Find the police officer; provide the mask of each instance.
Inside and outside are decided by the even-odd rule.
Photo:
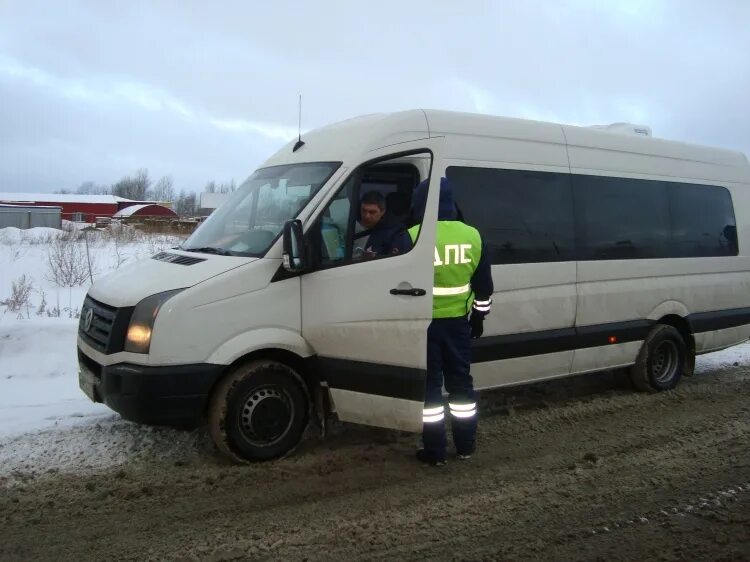
[[[428,329],[426,390],[423,420],[422,448],[417,451],[417,459],[433,466],[444,466],[446,458],[445,410],[442,393],[443,382],[448,393],[448,403],[454,443],[458,459],[468,460],[474,452],[477,423],[477,406],[470,369],[471,359],[470,339],[482,336],[484,317],[489,313],[494,291],[489,260],[479,232],[474,228],[456,220],[457,212],[450,184],[446,178],[441,178],[438,219],[434,255],[433,319]],[[414,192],[413,203],[414,220],[422,221],[427,196],[427,181],[420,184]],[[411,240],[416,241],[420,226],[418,224],[409,229]]]

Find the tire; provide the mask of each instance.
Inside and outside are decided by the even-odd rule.
[[[631,381],[639,391],[652,392],[670,390],[676,386],[690,365],[689,352],[685,342],[681,335],[674,327],[664,324],[659,324],[649,333],[640,350],[635,363],[630,370]]]
[[[211,397],[208,415],[209,430],[213,441],[221,453],[240,463],[277,459],[290,453],[298,445],[307,426],[309,418],[310,401],[304,382],[294,370],[284,364],[269,360],[248,362],[235,368],[220,382]]]

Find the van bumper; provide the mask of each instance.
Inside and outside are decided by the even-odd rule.
[[[160,425],[190,429],[197,427],[203,423],[209,395],[225,366],[210,364],[199,364],[168,366],[145,366],[126,363],[102,366],[79,351],[79,383],[82,389],[93,401],[103,403],[127,420],[150,425]]]

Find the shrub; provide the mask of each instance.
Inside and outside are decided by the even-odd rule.
[[[4,300],[0,301],[0,305],[5,306],[9,312],[20,313],[24,307],[26,309],[28,318],[28,309],[30,297],[33,288],[31,279],[27,279],[25,274],[12,282],[11,292],[11,296]]]

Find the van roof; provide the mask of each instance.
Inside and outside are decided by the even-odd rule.
[[[476,136],[555,143],[579,147],[693,161],[723,167],[749,167],[745,154],[737,151],[708,147],[641,135],[625,134],[616,128],[592,128],[505,117],[438,110],[415,109],[401,112],[365,115],[342,121],[307,132],[301,135],[305,145],[295,153],[293,148],[297,140],[291,141],[264,163],[263,167],[285,163],[323,161],[345,161],[354,156],[360,156],[376,149],[410,141],[443,136]]]

